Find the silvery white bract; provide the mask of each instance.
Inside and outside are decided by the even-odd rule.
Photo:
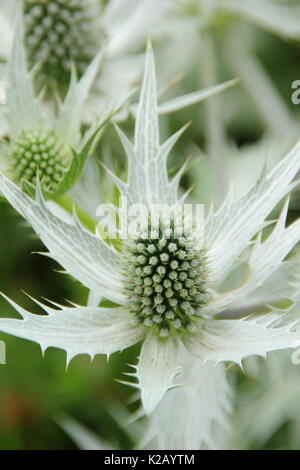
[[[222,160],[232,181],[234,181],[234,187],[237,194],[241,194],[251,187],[260,177],[264,167],[267,163],[269,169],[273,168],[280,160],[290,147],[284,139],[279,140],[279,136],[274,140],[266,136],[257,142],[249,144],[239,148],[236,143],[225,140],[222,150]],[[191,151],[201,159],[201,164],[193,166],[189,173],[190,179],[193,186],[193,195],[196,200],[208,205],[214,196],[213,184],[214,178],[214,163],[208,157],[208,155],[199,148],[192,148]]]
[[[8,59],[8,52],[11,48],[13,37],[13,19],[15,11],[15,6],[14,2],[4,0],[1,4],[0,26],[2,34],[2,38],[0,46],[0,57],[1,61]]]
[[[276,352],[269,354],[267,360],[262,362],[260,358],[250,358],[245,361],[245,373],[256,386],[241,388],[239,402],[242,406],[237,407],[233,416],[231,431],[227,437],[226,447],[231,449],[235,448],[244,449],[256,444],[264,447],[285,424],[289,422],[289,442],[292,449],[296,449],[299,444],[299,387],[300,383],[299,368],[299,350],[295,350],[292,355],[291,352]],[[284,448],[281,444],[279,448]]]
[[[179,0],[178,4],[179,8],[183,8],[187,13],[192,14],[197,11],[204,13],[208,16],[212,17],[219,14],[224,14],[241,17],[252,23],[257,25],[278,35],[284,37],[291,39],[300,39],[300,28],[298,20],[299,14],[299,6],[292,2],[281,0],[244,0],[241,2],[237,0]]]
[[[38,187],[35,201],[21,191],[18,187],[4,176],[0,176],[0,189],[9,201],[28,221],[49,250],[48,255],[61,264],[67,273],[73,276],[98,295],[115,303],[113,308],[46,305],[39,304],[47,315],[34,315],[9,300],[22,317],[22,320],[1,318],[0,324],[1,331],[37,342],[43,350],[53,346],[67,351],[67,362],[79,354],[104,354],[109,355],[142,341],[139,362],[133,375],[138,381],[133,385],[140,389],[143,407],[147,414],[153,413],[148,439],[158,438],[157,448],[198,448],[203,441],[212,446],[211,421],[223,422],[228,405],[227,396],[228,392],[223,363],[230,362],[240,364],[245,357],[265,354],[270,351],[300,346],[299,315],[299,302],[295,296],[289,309],[283,311],[270,307],[265,308],[266,313],[237,320],[220,318],[219,314],[256,296],[277,272],[281,273],[284,260],[300,239],[300,219],[286,227],[288,200],[284,203],[280,216],[267,236],[262,237],[267,217],[273,209],[296,185],[292,182],[300,167],[300,146],[299,142],[269,174],[262,174],[259,182],[238,198],[232,190],[217,212],[211,211],[207,218],[205,228],[205,246],[198,248],[202,241],[184,236],[177,241],[170,243],[161,238],[156,245],[143,236],[138,243],[129,241],[119,251],[101,239],[100,235],[89,233],[75,216],[72,224],[62,221],[47,208]],[[113,177],[122,194],[132,203],[179,203],[177,192],[181,172],[170,182],[167,173],[167,158],[181,131],[162,144],[159,140],[156,81],[153,54],[149,47],[136,124],[134,144],[130,142],[123,132],[118,130],[128,158],[128,182]],[[222,282],[244,261],[248,271],[233,290],[220,290]]]
[[[58,423],[62,429],[73,441],[77,445],[80,450],[109,450],[114,448],[111,445],[99,437],[72,418],[68,416],[59,416]]]
[[[299,378],[298,364],[291,363],[294,355],[300,357],[297,350],[292,354],[288,351],[279,351],[268,354],[267,360],[258,357],[250,357],[243,362],[243,370],[255,387],[242,387],[239,391],[238,405],[231,414],[230,424],[224,421],[225,432],[218,437],[217,433],[220,427],[212,427],[210,421],[205,428],[209,415],[204,413],[205,406],[210,406],[212,400],[203,402],[202,390],[208,389],[210,393],[217,395],[223,393],[223,404],[218,400],[224,411],[228,411],[228,398],[232,397],[226,381],[222,382],[222,374],[218,382],[212,380],[212,388],[197,386],[206,380],[205,368],[194,371],[190,368],[191,372],[197,375],[194,388],[189,382],[184,395],[180,394],[178,389],[169,392],[155,411],[150,419],[150,423],[138,422],[138,435],[143,437],[139,447],[153,449],[159,447],[182,448],[182,441],[175,442],[175,439],[184,437],[185,441],[183,447],[190,446],[194,440],[196,449],[204,432],[204,439],[206,443],[210,439],[211,447],[226,449],[248,449],[256,445],[264,446],[285,423],[289,422],[292,445],[297,450],[299,439],[298,431],[300,418],[298,408],[299,386]],[[62,416],[58,423],[70,438],[75,442],[79,449],[88,450],[107,450],[112,448],[108,443],[103,441],[91,431],[68,416]],[[125,431],[131,430],[131,421],[124,411],[122,416],[118,416],[118,422],[127,422]],[[178,410],[187,402],[185,411],[190,412],[192,416],[183,413],[179,415],[182,421],[178,420],[178,414],[173,411],[176,405]],[[179,425],[183,427],[185,433],[170,433],[171,429],[176,429]],[[167,396],[178,393],[178,403],[174,400],[169,401]],[[219,421],[220,408],[211,409]],[[194,421],[194,426],[185,428],[185,422]],[[160,414],[166,415],[163,421],[165,427],[161,429],[161,419]],[[134,437],[135,442],[138,437],[135,432]],[[181,401],[185,396],[186,402]],[[194,434],[197,429],[199,434]],[[201,427],[197,425],[201,421]],[[199,410],[197,404],[201,405]]]
[[[292,2],[290,4],[284,0],[244,0],[242,3],[237,0],[221,0],[220,5],[221,10],[240,15],[248,21],[258,25],[265,29],[285,38],[300,40],[300,27],[298,19],[299,18],[300,10],[299,6]]]

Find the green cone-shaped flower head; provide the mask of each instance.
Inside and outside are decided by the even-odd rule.
[[[42,60],[43,64],[42,70],[43,78],[56,83],[68,84],[73,63],[81,76],[99,49],[99,42],[100,32],[96,24],[95,5],[89,0],[25,0],[24,5],[26,45],[28,52],[28,57],[32,66]]]
[[[124,257],[124,268],[130,308],[138,322],[159,332],[160,337],[168,337],[170,333],[181,332],[185,330],[192,332],[195,327],[193,320],[201,314],[201,308],[207,303],[208,293],[208,285],[207,280],[208,276],[207,261],[205,251],[197,241],[192,232],[185,233],[181,228],[180,232],[173,222],[166,231],[161,222],[157,230],[148,230],[139,234],[137,238],[131,240],[125,244]]]
[[[69,168],[72,158],[72,154],[70,150],[58,143],[57,139],[53,132],[40,130],[29,132],[24,131],[14,140],[13,140],[8,148],[9,171],[11,179],[21,185],[25,181],[35,186],[38,177],[45,194],[54,196],[61,192],[65,175]]]

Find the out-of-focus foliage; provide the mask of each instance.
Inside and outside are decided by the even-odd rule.
[[[7,365],[0,365],[1,384],[0,389],[0,448],[5,449],[72,449],[75,445],[67,438],[56,421],[62,410],[93,427],[96,432],[119,447],[130,448],[133,444],[113,418],[114,412],[109,410],[117,410],[122,400],[126,402],[129,392],[124,386],[113,381],[116,377],[120,379],[121,363],[133,361],[136,354],[133,350],[125,355],[119,354],[112,356],[107,367],[106,359],[97,356],[92,363],[85,357],[74,359],[66,372],[65,352],[49,349],[43,358],[39,346],[1,334],[1,339],[6,342]],[[41,250],[41,244],[37,239],[33,239],[31,231],[23,226],[23,222],[6,203],[0,202],[0,209],[0,278],[3,291],[19,300],[26,306],[32,308],[32,303],[22,291],[29,293],[38,298],[42,296],[47,284],[49,297],[64,303],[66,299],[72,298],[75,302],[82,303],[86,301],[87,293],[79,284],[53,271],[57,266],[46,258],[32,253]],[[13,310],[1,298],[0,309],[5,314],[12,314]]]

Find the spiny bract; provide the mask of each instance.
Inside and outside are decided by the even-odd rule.
[[[48,79],[61,83],[62,79],[68,84],[72,63],[76,66],[77,71],[81,76],[98,50],[97,43],[100,33],[97,28],[94,11],[94,6],[91,1],[83,0],[25,0],[24,5],[24,10],[26,30],[26,44],[28,51],[28,58],[33,66],[41,60],[43,61],[42,74]]]
[[[173,332],[181,332],[185,330],[192,332],[196,329],[193,320],[201,315],[201,308],[207,303],[208,293],[207,277],[208,273],[206,254],[205,250],[193,235],[193,232],[185,233],[183,229],[178,230],[177,226],[172,222],[167,230],[164,230],[161,222],[156,230],[151,230],[150,225],[147,231],[141,232],[137,237],[126,242],[124,250],[124,273],[131,311],[138,322],[159,331],[160,337],[166,337]]]
[[[59,144],[55,135],[48,131],[37,131],[23,132],[10,145],[8,158],[10,167],[10,175],[13,180],[18,183],[25,181],[35,185],[38,177],[44,192],[54,195],[58,192],[59,186],[62,182],[71,160],[72,156],[70,151]]]

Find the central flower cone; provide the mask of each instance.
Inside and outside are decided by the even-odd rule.
[[[205,250],[196,239],[193,233],[182,233],[178,238],[173,223],[168,231],[164,231],[161,224],[156,232],[149,230],[144,232],[134,239],[126,242],[124,250],[124,276],[126,276],[126,286],[129,298],[130,309],[138,322],[143,323],[146,327],[158,330],[160,337],[166,337],[173,333],[177,333],[186,330],[193,332],[195,328],[194,321],[201,313],[202,307],[206,304],[208,295],[207,276],[207,262]]]

